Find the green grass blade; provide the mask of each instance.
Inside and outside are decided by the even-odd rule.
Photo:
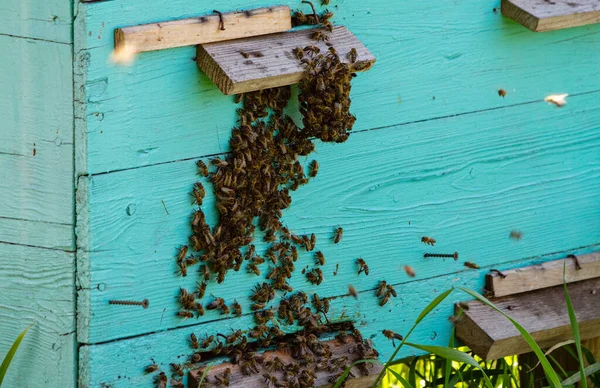
[[[356,361],[352,364],[346,368],[346,369],[338,379],[333,387],[334,388],[340,388],[347,378],[352,368],[353,367],[359,364],[364,363],[370,363],[377,364],[380,362],[377,360],[373,360],[368,359],[364,360],[360,360]],[[385,374],[386,368],[384,366],[383,371]]]
[[[476,291],[461,287],[459,289],[468,294],[492,308],[504,316],[512,323],[534,352],[541,363],[549,383],[552,388],[561,388],[561,383],[560,379],[539,346],[525,328],[509,316],[499,309],[492,303]]]
[[[199,381],[199,386],[201,387],[207,375],[214,365],[210,364],[204,370],[201,376],[200,383]]]
[[[580,381],[585,381],[587,377],[588,376],[600,371],[600,362],[588,366],[584,368],[583,373],[583,377],[582,374],[578,372],[566,379],[561,383],[564,385],[572,385]]]
[[[446,347],[438,346],[421,345],[406,342],[406,345],[425,351],[429,353],[433,353],[439,356],[443,357],[447,359],[452,360],[466,364],[478,369],[482,372],[485,384],[488,388],[493,388],[493,387],[489,378],[485,373],[480,365],[474,358],[467,354],[458,350]]]
[[[24,337],[27,332],[34,324],[30,324],[25,330],[23,330],[20,334],[15,340],[5,357],[0,367],[0,386],[1,386],[9,366],[19,347]]]
[[[445,360],[444,377],[444,387],[448,387],[452,366],[452,361],[447,359]],[[452,328],[448,346],[450,348],[455,348],[455,342],[454,344],[455,334],[455,327],[453,326]]]
[[[411,385],[416,386],[416,366],[420,358],[419,357],[415,357],[411,362],[409,369],[408,375],[409,381]]]
[[[439,295],[423,309],[417,318],[414,325],[411,328],[402,341],[394,351],[385,365],[391,365],[397,354],[406,341],[410,335],[421,321],[436,307],[455,289],[452,288]],[[385,367],[380,373],[372,386],[374,388],[379,384],[385,373]]]
[[[388,371],[406,388],[414,388],[414,386],[412,385],[398,373],[392,369],[391,368],[387,368]]]
[[[563,267],[563,284],[565,296],[570,323],[573,333],[579,364],[579,370],[581,377],[581,388],[587,388],[587,380],[584,376],[584,362],[581,345],[581,339],[577,320],[570,296],[569,295],[565,277],[566,267],[566,260]]]

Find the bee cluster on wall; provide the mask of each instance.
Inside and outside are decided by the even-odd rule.
[[[307,172],[298,160],[302,156],[309,156],[315,149],[314,140],[342,143],[346,141],[356,119],[350,112],[351,80],[357,71],[366,69],[371,63],[359,61],[355,48],[346,53],[338,53],[328,41],[328,33],[334,28],[330,21],[333,14],[327,11],[319,15],[313,8],[312,16],[297,12],[293,15],[293,25],[309,24],[322,26],[310,36],[315,40],[327,42],[328,50],[324,53],[315,45],[295,49],[293,53],[304,66],[304,77],[299,83],[299,107],[303,126],[297,125],[284,111],[291,97],[291,88],[287,86],[236,95],[235,102],[244,104],[237,112],[239,126],[234,127],[229,142],[231,153],[225,158],[212,159],[209,167],[202,161],[197,162],[198,174],[209,179],[215,194],[219,218],[218,224],[210,228],[201,207],[206,192],[200,181],[194,184],[192,194],[198,207],[192,215],[190,244],[180,248],[176,260],[180,276],[187,276],[189,268],[198,265],[199,281],[195,291],[180,289],[178,300],[181,308],[177,315],[184,319],[203,316],[206,309],[219,311],[223,315],[243,316],[242,306],[236,301],[228,306],[223,298],[213,297],[208,303],[203,302],[208,282],[215,277],[218,284],[224,281],[228,272],[243,270],[263,278],[255,285],[250,294],[251,308],[256,326],[246,331],[238,330],[228,334],[209,335],[200,340],[192,333],[189,341],[193,352],[185,365],[171,364],[171,380],[164,371],[155,376],[156,386],[180,386],[184,370],[213,357],[226,356],[246,375],[263,373],[266,387],[309,387],[314,385],[317,370],[326,370],[338,376],[353,362],[346,357],[333,357],[328,345],[320,339],[323,334],[338,330],[350,331],[357,341],[354,351],[356,359],[377,358],[377,351],[348,323],[331,327],[327,318],[329,300],[314,294],[310,297],[302,291],[294,292],[288,281],[293,276],[300,249],[314,254],[314,266],[301,271],[308,282],[319,285],[325,280],[321,267],[327,262],[321,251],[314,251],[317,243],[315,234],[297,235],[281,222],[282,211],[290,207],[292,200],[291,194],[318,174],[320,164],[313,159]],[[285,364],[276,360],[265,361],[256,351],[285,342],[298,362]],[[257,226],[264,232],[264,240],[271,245],[260,256],[253,243]],[[229,386],[230,371],[203,381],[206,386]],[[277,322],[299,326],[300,332],[288,336],[278,327]],[[343,229],[337,226],[331,235],[334,243],[342,242]],[[284,294],[277,308],[268,308],[269,303],[275,299],[276,291]],[[362,258],[357,263],[358,273],[369,274],[368,266]],[[383,298],[387,301],[396,292],[387,285]],[[158,371],[158,365],[147,366],[147,373]],[[370,364],[363,364],[364,373],[368,374]],[[260,267],[268,262],[268,271]]]

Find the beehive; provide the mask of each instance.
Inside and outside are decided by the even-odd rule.
[[[290,281],[294,287],[326,297],[346,296],[348,283],[360,293],[357,301],[348,296],[332,299],[331,319],[351,319],[384,357],[390,354],[393,345],[380,333],[383,328],[405,333],[426,303],[448,288],[459,285],[481,290],[488,269],[520,267],[573,253],[595,252],[600,239],[600,137],[598,24],[536,34],[499,14],[500,3],[431,1],[406,4],[330,1],[337,22],[349,28],[378,59],[374,68],[353,80],[352,111],[358,119],[349,140],[343,144],[316,144],[316,158],[321,166],[318,176],[293,194],[293,203],[282,220],[298,233],[314,233],[327,259],[324,284],[312,287],[299,275]],[[182,320],[175,316],[177,287],[193,287],[197,278],[173,276],[176,247],[188,239],[191,209],[189,193],[196,174],[195,162],[226,154],[236,106],[195,66],[195,46],[142,53],[130,68],[114,67],[106,61],[114,45],[114,28],[210,14],[214,7],[181,0],[130,2],[120,0],[89,2],[10,0],[0,11],[0,45],[3,49],[0,102],[2,112],[0,161],[0,356],[24,326],[35,321],[4,381],[8,387],[102,387],[150,386],[152,378],[142,370],[152,359],[164,366],[189,352],[187,340],[191,330],[198,334],[250,327],[251,318],[227,319],[208,313],[201,319]],[[443,345],[448,343],[453,302],[466,298],[456,292],[414,332],[413,342]],[[229,300],[242,300],[258,279],[240,271],[229,274],[225,284],[210,283],[206,291]],[[437,238],[435,252],[460,252],[459,261],[422,258],[431,249],[419,241],[425,235]],[[399,296],[382,308],[373,292],[381,279],[395,286]],[[225,1],[218,5],[225,11],[274,5],[266,2]],[[149,309],[109,305],[108,299],[150,300]],[[550,93],[569,93],[568,104],[560,108],[542,101]],[[204,205],[209,221],[215,222],[214,200],[209,191]],[[370,275],[357,275],[355,260],[360,256],[368,262]],[[344,227],[343,243],[333,244],[330,239],[334,227]],[[525,233],[519,242],[508,237],[513,228]],[[417,276],[410,279],[401,267],[411,265]],[[479,270],[464,268],[463,261],[477,262]],[[296,9],[296,2],[282,2]],[[407,348],[399,356],[412,354]]]

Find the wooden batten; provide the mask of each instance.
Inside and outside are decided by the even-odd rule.
[[[567,1],[557,0],[553,1],[543,0],[502,0],[501,5],[502,14],[516,21],[531,30],[537,32],[562,29],[596,23],[600,23],[600,3],[596,0],[575,0]]]
[[[346,28],[342,26],[338,26],[330,33],[328,42],[318,42],[310,38],[315,29],[287,32],[233,41],[205,44],[197,47],[197,63],[201,70],[205,72],[224,94],[229,95],[294,84],[302,78],[304,68],[291,50],[311,45],[316,45],[325,53],[329,47],[326,43],[330,43],[336,50],[344,62],[349,62],[345,56],[353,47],[358,51],[358,62],[371,64],[375,62],[375,58],[365,46]]]
[[[256,387],[260,387],[265,385],[265,379],[262,374],[269,373],[279,379],[282,379],[282,372],[269,372],[260,367],[259,373],[248,375],[244,375],[241,371],[239,364],[235,365],[227,362],[212,367],[206,375],[208,386],[215,386],[215,375],[222,375],[228,367],[231,371],[229,382],[229,388]],[[370,386],[374,383],[377,376],[383,368],[382,363],[367,363],[368,370],[369,374],[364,374],[361,369],[355,366],[351,369],[351,373],[344,386],[347,388],[360,388]],[[351,335],[345,337],[344,343],[336,339],[324,342],[331,347],[331,360],[340,357],[348,357],[347,366],[354,362],[352,349],[356,344],[355,338]],[[278,356],[285,364],[298,363],[298,360],[291,357],[290,352],[283,349],[277,350],[267,351],[261,354],[264,358],[264,361],[269,361]],[[316,372],[317,378],[314,386],[320,388],[330,388],[334,385],[329,380],[330,376],[335,376],[340,371],[330,372],[324,370]],[[188,388],[198,388],[200,383],[204,368],[189,371]],[[314,370],[314,364],[308,367]]]
[[[486,276],[486,289],[490,292],[493,297],[499,297],[516,294],[559,285],[563,284],[563,269],[565,269],[564,275],[567,283],[596,278],[600,278],[600,252],[596,252],[591,254],[576,256],[576,260],[571,257],[564,259],[547,262],[537,265],[498,272],[492,272]]]
[[[522,325],[533,337],[542,348],[548,348],[558,343],[572,338],[572,331],[570,325],[563,286],[553,287],[516,295],[507,296],[491,300],[495,305]],[[501,314],[479,301],[470,301],[456,324],[456,335],[463,343],[471,348],[477,355],[486,360],[490,360],[512,355],[530,352],[531,349],[513,325]],[[568,284],[568,289],[577,318],[582,339],[596,338],[600,332],[600,278]],[[457,304],[456,310],[461,309]]]
[[[119,28],[115,30],[115,48],[119,48],[125,45],[132,47],[136,52],[141,52],[187,46],[249,37],[286,31],[291,29],[291,15],[289,6],[277,6],[268,8],[262,8],[238,12],[222,14],[223,23],[222,27],[220,17],[216,13],[200,17]]]

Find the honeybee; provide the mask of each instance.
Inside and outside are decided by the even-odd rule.
[[[355,63],[358,57],[357,49],[353,48],[346,54],[346,58],[352,63]]]
[[[310,163],[309,168],[309,174],[307,174],[311,177],[315,177],[318,173],[319,169],[319,163],[315,160],[314,160]]]
[[[387,285],[387,292],[393,296],[393,297],[397,297],[397,294],[395,290],[391,285]]]
[[[436,240],[432,238],[425,236],[424,235],[421,239],[421,243],[422,242],[428,245],[434,246],[434,245],[436,242]]]
[[[203,274],[202,275],[205,282],[209,280],[211,275],[209,269],[207,265],[202,265],[201,267],[200,265],[199,272]]]
[[[191,195],[192,195],[194,199],[192,203],[196,203],[199,206],[201,206],[205,195],[205,191],[203,185],[199,182],[194,183],[194,187]]]
[[[294,48],[292,51],[292,52],[297,59],[300,60],[304,57],[304,53],[302,49],[300,48]]]
[[[261,275],[261,272],[257,265],[253,262],[254,263],[249,263],[247,266],[247,271],[256,275],[259,276]]]
[[[410,277],[415,277],[416,275],[416,274],[412,267],[405,265],[404,268],[405,273]]]
[[[512,239],[519,241],[520,240],[523,238],[523,233],[520,231],[516,230],[512,230],[510,233],[509,237]]]
[[[204,349],[208,348],[213,341],[214,339],[214,335],[210,335],[205,338],[201,344],[201,347]]]
[[[211,160],[211,164],[221,168],[227,167],[230,164],[226,161],[222,160],[218,157]]]
[[[353,64],[353,70],[356,71],[362,71],[370,69],[372,66],[372,62],[366,61],[359,61]]]
[[[339,227],[334,230],[334,234],[333,239],[335,244],[339,243],[342,239],[343,233],[343,228],[341,227]]]
[[[205,293],[207,285],[206,281],[201,282],[203,283],[198,283],[197,281],[198,286],[196,290],[196,298],[201,299],[202,299]]]
[[[470,262],[469,263],[468,261],[464,263],[464,266],[468,268],[474,269],[478,269],[480,268],[476,263]]]
[[[507,91],[503,89],[499,89],[498,91],[498,95],[501,97],[505,97],[507,93]]]
[[[175,273],[179,274],[184,277],[188,276],[187,275],[187,265],[186,261],[182,261],[177,263],[179,270],[175,272]]]
[[[325,258],[322,252],[320,251],[316,251],[315,254],[316,264],[323,265],[325,265]]]
[[[221,314],[225,315],[229,315],[230,313],[230,311],[229,307],[224,304],[223,304],[220,309],[221,313]]]
[[[160,374],[159,375],[155,377],[155,383],[157,388],[166,388],[168,380],[168,378],[164,372],[160,372]]]
[[[158,370],[159,369],[159,365],[154,362],[150,365],[145,368],[145,373],[152,373]]]
[[[348,287],[349,295],[353,296],[356,300],[358,298],[358,294],[356,290],[352,285],[348,285]]]
[[[329,40],[329,38],[327,34],[322,31],[314,31],[310,36],[311,39],[318,41],[325,41]]]
[[[187,319],[188,318],[193,318],[194,316],[194,314],[188,311],[179,311],[177,314],[177,316]]]
[[[323,276],[322,271],[318,268],[313,268],[312,270],[306,273],[306,275],[305,275],[310,282],[317,285],[320,285],[323,280]]]
[[[205,163],[201,160],[198,160],[196,163],[198,170],[198,174],[204,177],[207,177],[209,172],[208,169],[208,168]]]
[[[213,310],[222,308],[225,304],[225,303],[224,299],[220,298],[215,298],[212,302],[207,305],[206,308],[209,310]]]
[[[363,272],[367,275],[369,275],[369,268],[364,259],[360,258],[357,259],[357,264],[359,265],[359,269],[358,273],[359,275],[362,271]]]
[[[385,281],[381,281],[378,286],[377,288],[376,295],[377,297],[381,297],[386,293],[387,287],[387,282]]]
[[[185,259],[187,255],[188,251],[188,246],[184,245],[180,247],[177,256],[177,261],[179,262],[183,262]]]
[[[180,376],[182,376],[184,375],[182,367],[180,365],[173,363],[170,364],[170,365],[173,372]]]
[[[242,307],[235,299],[233,305],[232,303],[232,308],[233,314],[239,317],[242,315]]]
[[[226,386],[230,386],[230,380],[231,370],[230,368],[226,368],[224,372],[219,376],[220,375],[215,375],[213,378],[215,379],[217,387],[218,386],[222,385]]]
[[[190,336],[190,343],[192,348],[194,349],[198,349],[199,345],[198,339],[194,333],[191,333]]]
[[[195,303],[195,304],[194,308],[197,314],[197,318],[204,315],[204,308],[201,303]]]

